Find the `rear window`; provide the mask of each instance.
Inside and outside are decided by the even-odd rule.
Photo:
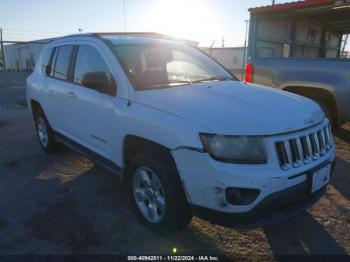
[[[56,49],[57,56],[56,58],[55,67],[53,73],[53,77],[62,80],[68,80],[68,73],[71,60],[72,50],[73,52],[73,46],[71,45],[64,45]]]

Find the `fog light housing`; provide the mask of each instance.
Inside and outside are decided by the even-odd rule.
[[[260,190],[256,189],[237,188],[231,187],[226,189],[225,193],[227,202],[232,205],[248,205],[254,202],[260,193]]]

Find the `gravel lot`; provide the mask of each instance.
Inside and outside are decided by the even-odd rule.
[[[337,167],[331,183],[325,196],[312,208],[296,217],[278,224],[262,228],[250,229],[227,228],[211,224],[195,217],[187,229],[181,231],[161,234],[152,232],[139,223],[132,212],[123,184],[115,177],[74,152],[64,148],[56,155],[46,155],[40,148],[35,136],[32,120],[27,110],[0,111],[0,254],[157,254],[170,254],[171,248],[176,246],[179,254],[214,254],[226,256],[230,258],[254,258],[254,255],[261,255],[266,259],[282,254],[350,254],[350,125],[345,126],[336,132],[337,152]]]

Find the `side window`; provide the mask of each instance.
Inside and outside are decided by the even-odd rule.
[[[96,73],[94,72],[105,73],[109,78],[110,72],[105,62],[101,56],[96,49],[90,46],[84,45],[82,45],[78,47],[78,48],[74,73],[74,82],[80,84],[82,84],[83,76],[88,73]]]
[[[40,65],[42,74],[45,75],[49,75],[50,73],[50,68],[47,68],[47,66],[51,65],[51,59],[53,50],[52,48],[48,48],[44,50],[43,49],[41,63]]]
[[[68,78],[68,74],[71,58],[73,47],[74,46],[68,45],[64,45],[57,48],[56,47],[55,58],[55,66],[53,72],[53,77],[59,79],[63,80],[67,80]]]
[[[59,49],[57,46],[54,51],[54,52],[51,63],[51,69],[48,75],[51,77],[55,76],[54,75],[54,67],[56,63],[58,53]]]

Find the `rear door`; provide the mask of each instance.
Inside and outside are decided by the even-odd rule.
[[[72,60],[73,52],[75,47],[72,45],[62,45],[55,48],[55,52],[53,58],[51,72],[49,73],[50,81],[49,81],[47,105],[50,117],[50,123],[54,130],[69,137],[71,137],[72,128],[75,128],[72,124],[72,111],[77,100],[73,88],[74,86],[71,81],[72,79]]]

